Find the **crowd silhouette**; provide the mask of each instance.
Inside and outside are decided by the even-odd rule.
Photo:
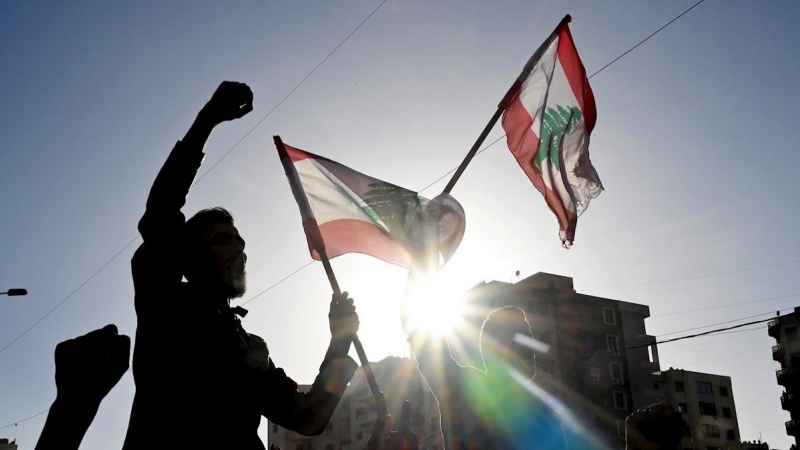
[[[261,417],[304,436],[323,433],[358,366],[347,354],[360,323],[353,300],[345,293],[331,297],[329,316],[331,341],[310,391],[300,392],[297,384],[271,359],[266,341],[245,331],[240,320],[247,312],[241,307],[231,308],[230,301],[243,295],[246,288],[245,242],[238,232],[232,215],[223,208],[204,209],[187,220],[181,210],[203,158],[203,147],[216,125],[243,117],[253,109],[253,94],[246,84],[224,81],[201,111],[185,136],[175,145],[153,183],[139,227],[143,241],[132,260],[137,326],[132,366],[136,389],[123,449],[191,449],[213,447],[248,450],[266,449],[257,433]],[[444,444],[447,450],[502,449],[587,449],[600,447],[573,429],[543,391],[535,395],[520,380],[536,380],[532,348],[523,344],[534,336],[523,309],[508,306],[490,312],[481,327],[480,346],[483,368],[461,366],[452,356],[446,339],[414,329],[408,317],[400,317],[420,372],[438,402]],[[55,350],[55,379],[58,392],[35,450],[77,450],[102,401],[129,368],[131,339],[110,325],[59,344]],[[667,405],[657,404],[634,412],[626,421],[626,448],[640,450],[677,450],[686,425],[680,414]],[[366,446],[368,450],[415,450],[420,447],[410,425],[412,405],[405,403],[396,431],[391,416],[378,416]]]

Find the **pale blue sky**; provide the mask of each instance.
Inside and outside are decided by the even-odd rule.
[[[591,155],[606,190],[579,221],[574,249],[561,249],[556,221],[501,141],[474,160],[452,193],[467,210],[466,240],[442,275],[462,288],[484,280],[507,280],[519,269],[524,277],[541,270],[574,277],[578,291],[651,305],[648,332],[656,335],[794,306],[800,303],[800,263],[682,282],[623,287],[633,284],[750,268],[800,259],[794,206],[800,190],[794,105],[800,104],[797,85],[800,3],[789,1],[708,0],[651,40],[591,80],[598,106],[598,121],[592,138]],[[150,184],[171,148],[222,79],[248,82],[255,94],[255,111],[244,119],[220,127],[209,142],[204,173],[379,4],[379,0],[303,1],[234,1],[224,7],[212,2],[0,2],[0,208],[0,288],[26,287],[28,297],[0,298],[0,349],[68,295],[134,237]],[[588,73],[595,71],[692,4],[685,1],[568,1],[389,0],[357,33],[192,191],[185,212],[221,204],[231,209],[248,244],[249,298],[309,261],[297,210],[270,140],[273,134],[304,150],[322,154],[365,173],[411,189],[420,189],[457,165],[532,52],[567,12],[573,15],[572,32]],[[130,336],[135,330],[129,262],[138,240],[41,324],[0,355],[0,427],[48,408],[54,397],[52,351],[58,342],[112,322]],[[751,440],[759,430],[772,447],[789,448],[770,351],[771,339],[764,329],[661,345],[662,365],[732,376],[742,435]],[[322,267],[317,262],[251,303],[245,327],[267,339],[277,363],[300,382],[312,381],[328,340],[326,316],[330,292]],[[341,285],[354,295],[362,318],[362,339],[372,360],[405,351],[395,309],[404,287],[405,271],[363,256],[345,256],[333,261]],[[106,399],[82,449],[119,448],[123,438],[135,386],[129,373]],[[45,420],[43,416],[0,431],[0,437],[17,438],[22,450],[31,450]],[[787,295],[795,297],[679,315],[660,314]],[[444,187],[444,180],[424,193],[431,197]],[[498,125],[486,142],[503,134]]]

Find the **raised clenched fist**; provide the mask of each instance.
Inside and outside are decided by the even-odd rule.
[[[246,84],[232,81],[223,81],[219,86],[211,98],[201,112],[201,116],[215,125],[225,121],[235,120],[242,117],[253,110],[253,94],[250,88]]]

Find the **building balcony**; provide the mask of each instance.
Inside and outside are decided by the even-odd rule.
[[[776,318],[769,321],[767,326],[768,332],[768,334],[772,337],[776,339],[778,339],[780,334],[780,324],[779,319]]]
[[[784,358],[785,354],[785,348],[783,344],[779,343],[779,344],[773,346],[772,349],[773,360],[777,361],[778,362],[782,362]]]
[[[788,435],[797,437],[800,436],[800,422],[793,420],[792,420],[785,422],[786,432]]]
[[[787,411],[791,411],[796,409],[798,405],[797,399],[792,394],[784,392],[781,396],[781,403],[782,409]]]
[[[790,368],[784,368],[776,370],[776,375],[778,384],[784,386],[792,386],[796,384],[797,374],[797,370]]]

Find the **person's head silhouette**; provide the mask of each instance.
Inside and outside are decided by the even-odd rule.
[[[228,299],[241,297],[245,293],[246,285],[245,265],[247,258],[244,251],[245,242],[234,225],[233,216],[225,208],[217,207],[200,211],[185,223],[184,240],[185,250],[184,275],[189,283],[199,286],[213,294],[223,296]]]
[[[502,367],[510,365],[518,370],[525,370],[529,376],[533,376],[533,362],[534,356],[532,350],[518,342],[517,335],[521,335],[526,340],[532,339],[532,332],[524,311],[518,307],[508,306],[495,310],[489,313],[483,323],[480,334],[480,350],[487,373],[492,374],[502,373]]]

